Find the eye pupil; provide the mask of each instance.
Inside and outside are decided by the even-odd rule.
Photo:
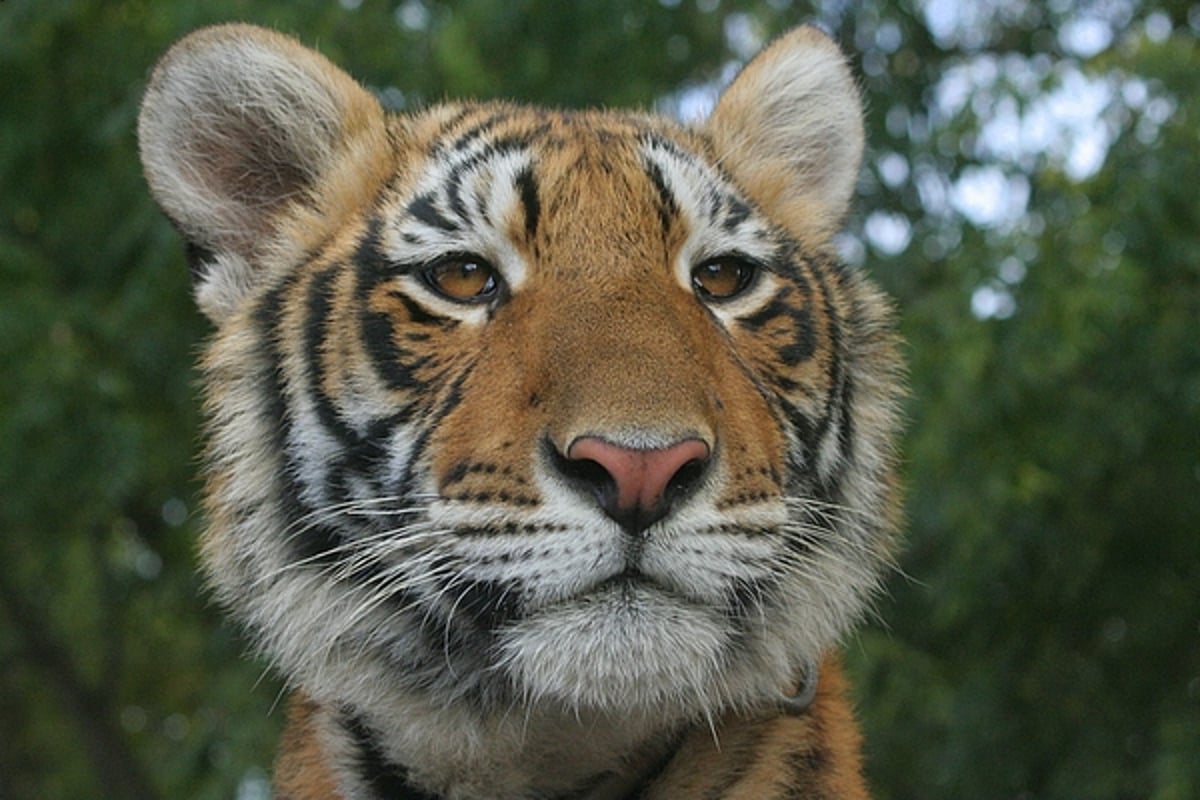
[[[425,280],[434,291],[448,299],[460,302],[479,302],[487,300],[494,296],[498,288],[498,280],[496,270],[483,259],[475,257],[456,257],[444,260],[428,268],[424,273]]]
[[[757,267],[748,261],[734,257],[721,257],[704,262],[695,268],[692,273],[693,286],[704,297],[712,299],[729,299],[743,292],[750,286],[757,271]]]

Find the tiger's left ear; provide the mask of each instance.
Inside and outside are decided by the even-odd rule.
[[[720,163],[758,203],[799,235],[804,244],[824,247],[845,217],[860,167],[864,143],[861,100],[855,81],[838,46],[817,28],[800,27],[778,39],[755,57],[738,75],[722,95],[706,125]]]

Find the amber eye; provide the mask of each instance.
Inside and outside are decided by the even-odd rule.
[[[695,289],[704,297],[719,300],[732,298],[749,288],[758,272],[758,268],[754,263],[738,257],[728,256],[707,260],[692,270],[692,282]]]
[[[499,288],[499,278],[495,268],[482,258],[471,256],[456,256],[442,260],[422,272],[425,281],[435,292],[448,299],[462,303],[479,303],[488,301],[495,296]]]

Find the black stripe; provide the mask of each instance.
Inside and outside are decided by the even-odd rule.
[[[807,505],[799,511],[794,525],[789,525],[784,528],[785,536],[784,544],[791,551],[802,556],[810,556],[814,553],[828,547],[828,543],[835,540],[837,536],[835,512],[827,511],[824,503]]]
[[[851,409],[854,391],[853,377],[846,369],[839,369],[837,382],[829,399],[829,409],[826,416],[828,423],[827,428],[837,424],[837,445],[839,457],[831,472],[820,476],[822,491],[829,502],[841,504],[842,500],[842,486],[845,474],[850,469],[853,450],[853,442],[856,429]],[[823,429],[822,436],[827,433]]]
[[[185,258],[193,285],[197,285],[209,276],[213,267],[211,263],[215,254],[210,248],[190,240],[185,240]]]
[[[307,288],[300,285],[304,273],[294,272],[286,281],[266,292],[253,311],[258,348],[255,390],[259,398],[262,425],[271,431],[271,451],[279,463],[273,471],[277,484],[272,500],[283,512],[292,559],[310,561],[318,568],[326,566],[347,540],[333,522],[313,522],[320,516],[317,507],[304,499],[305,486],[301,482],[300,460],[304,454],[292,452],[290,447],[298,422],[288,400],[290,389],[307,392],[313,401],[321,423],[338,437],[343,452],[328,466],[325,489],[334,500],[347,499],[350,474],[381,475],[380,460],[386,457],[386,445],[396,428],[403,420],[403,411],[370,423],[362,436],[346,425],[319,386],[324,370],[319,359],[327,326],[330,294],[337,268],[329,268],[313,277]],[[291,295],[298,290],[306,291],[306,315],[303,325],[305,372],[301,379],[309,385],[290,385],[297,377],[284,374],[285,356],[281,345],[283,321]],[[355,572],[348,578],[353,581],[373,578],[379,573],[380,565],[355,563]],[[415,598],[397,593],[396,602],[401,607],[411,605]],[[341,560],[354,562],[352,553]]]
[[[497,157],[525,150],[529,145],[530,139],[545,131],[544,126],[527,134],[510,136],[491,142],[482,150],[452,164],[441,190],[444,194],[449,206],[449,210],[458,220],[465,224],[469,223],[467,204],[463,196],[463,180],[481,165]],[[482,197],[476,197],[476,208],[480,216],[487,222],[488,214]],[[527,166],[522,172],[522,176],[528,170]]]
[[[359,324],[364,346],[375,370],[390,389],[419,392],[426,388],[426,384],[416,377],[416,371],[426,366],[432,358],[428,356],[414,357],[414,353],[397,345],[392,316],[382,312],[373,312],[365,309],[359,312]],[[407,404],[404,409],[406,417],[411,414],[413,404]]]
[[[327,496],[338,500],[349,499],[350,483],[348,479],[350,473],[370,477],[386,459],[386,441],[395,427],[403,421],[405,415],[400,413],[372,421],[364,432],[360,433],[347,424],[324,389],[326,372],[323,355],[327,350],[325,343],[330,322],[329,315],[334,281],[339,269],[332,267],[316,275],[310,283],[307,306],[308,317],[305,321],[306,376],[310,400],[314,404],[320,424],[338,440],[340,452],[338,458],[327,466],[325,485]]]
[[[752,732],[748,735],[749,741],[739,742],[739,750],[747,755],[736,764],[730,765],[728,771],[723,774],[720,781],[713,784],[710,790],[703,795],[703,800],[721,800],[750,772],[763,748],[763,741],[771,730],[765,725],[758,725],[753,728]]]
[[[834,368],[834,387],[824,399],[824,412],[815,418],[802,411],[794,404],[783,398],[777,398],[781,409],[802,444],[802,451],[788,453],[788,492],[792,494],[806,492],[827,503],[842,504],[842,482],[849,465],[847,459],[854,432],[847,407],[852,387],[849,378],[841,368]],[[818,472],[820,448],[835,420],[840,420],[842,425],[838,432],[839,459],[829,474]]]
[[[407,213],[427,226],[451,233],[459,231],[460,227],[456,222],[444,216],[436,206],[434,196],[428,192],[415,197],[407,206]]]
[[[793,367],[812,358],[816,348],[816,338],[811,311],[806,304],[795,308],[788,312],[794,326],[795,334],[793,342],[779,349],[779,357],[786,366]]]
[[[758,332],[769,323],[781,317],[788,318],[795,333],[793,342],[778,349],[779,358],[786,367],[793,367],[811,358],[816,350],[816,336],[811,311],[806,301],[796,304],[794,295],[795,290],[790,287],[785,287],[778,292],[767,305],[752,314],[738,318],[739,323],[752,331]]]
[[[662,230],[664,235],[668,233],[674,221],[678,217],[679,209],[677,201],[672,192],[659,165],[652,160],[646,159],[645,170],[655,189],[658,197],[658,204],[657,209]]]
[[[454,595],[453,606],[455,614],[465,614],[481,631],[492,633],[507,623],[521,619],[525,613],[519,587],[511,582],[480,580],[457,580],[451,577],[446,586]]]
[[[777,577],[758,580],[744,578],[732,578],[727,592],[726,611],[728,618],[739,627],[750,621],[757,623],[761,620],[762,609],[768,604],[768,599],[780,583]]]
[[[784,767],[791,778],[786,785],[791,789],[782,797],[788,800],[810,800],[815,797],[820,798],[829,797],[823,790],[819,795],[814,795],[813,790],[824,785],[831,761],[829,752],[819,743],[809,748],[793,751],[786,755]],[[820,732],[816,718],[810,715],[814,729],[812,739],[818,742],[825,741]]]
[[[382,282],[390,279],[399,272],[413,272],[420,266],[397,266],[386,257],[381,247],[382,220],[377,217],[371,220],[356,248],[354,258],[357,282],[355,294],[361,340],[375,371],[390,389],[417,392],[423,391],[427,385],[416,377],[416,371],[429,365],[431,356],[418,356],[398,344],[394,319],[388,313],[371,311],[369,305],[371,292]],[[389,295],[401,301],[408,315],[408,321],[416,325],[441,328],[457,325],[457,321],[429,313],[426,309],[406,295],[397,291]],[[405,421],[411,414],[415,404],[409,402],[393,416],[399,421]]]
[[[661,150],[682,161],[696,163],[698,159],[695,154],[681,147],[678,143],[658,132],[648,132],[641,137],[642,144]]]
[[[838,432],[838,443],[841,457],[834,473],[826,477],[827,491],[832,499],[840,501],[840,489],[843,476],[850,466],[849,462],[853,452],[853,441],[856,429],[851,407],[853,400],[854,386],[853,377],[846,373],[840,385],[841,389],[835,396],[834,404],[841,422]]]
[[[342,417],[324,388],[326,371],[323,354],[327,352],[326,341],[328,334],[334,284],[341,268],[335,266],[324,270],[313,277],[307,289],[306,308],[307,317],[304,321],[305,390],[315,409],[319,424],[337,440],[340,449],[337,457],[324,466],[324,497],[334,502],[352,499],[352,476],[364,477],[379,489],[378,477],[387,458],[387,444],[395,428],[404,422],[409,412],[408,408],[401,408],[391,415],[371,421],[363,432],[356,431]],[[311,525],[305,522],[302,539],[306,556],[322,562],[346,539],[331,525]],[[355,572],[356,577],[365,578],[376,575],[379,565],[358,565]],[[355,560],[351,554],[341,560]]]
[[[336,438],[339,445],[339,456],[325,467],[323,497],[335,501],[347,499],[347,471],[352,463],[356,467],[368,462],[366,451],[382,452],[378,441],[364,439],[343,420],[324,389],[325,367],[323,362],[334,281],[338,273],[338,267],[334,266],[317,273],[311,280],[307,289],[304,327],[304,390],[314,406],[319,424]],[[304,557],[322,565],[328,564],[333,555],[346,542],[343,534],[331,523],[299,523],[297,541]],[[374,572],[372,568],[363,567],[355,573],[366,577]]]
[[[739,198],[733,195],[727,195],[725,201],[727,211],[722,224],[725,231],[731,233],[748,219],[751,213],[751,207]]]
[[[530,130],[506,135],[489,141],[479,155],[485,157],[516,150],[527,148],[531,142],[546,135],[552,128],[550,121],[543,121]],[[449,147],[460,153],[467,150],[476,142],[490,135],[494,129],[517,116],[510,111],[502,111],[488,117],[459,136]]]
[[[782,235],[778,256],[770,261],[771,270],[788,278],[793,286],[776,294],[766,306],[737,321],[752,331],[759,331],[772,320],[782,316],[790,317],[797,333],[794,342],[778,350],[782,364],[792,367],[813,356],[817,345],[816,325],[811,312],[811,298],[815,289],[822,296],[829,341],[829,391],[821,400],[822,410],[816,417],[805,414],[786,396],[803,388],[783,372],[773,372],[765,377],[777,391],[773,398],[803,444],[805,452],[789,454],[790,477],[830,502],[837,502],[853,433],[848,406],[852,393],[851,378],[847,371],[845,361],[843,323],[835,303],[832,288],[848,293],[844,282],[848,279],[836,263],[825,259],[814,261],[802,256],[798,244]],[[842,457],[834,474],[820,476],[815,472],[819,446],[835,422],[840,420],[843,424],[839,432],[839,447]],[[787,299],[792,290],[804,297],[804,304],[798,307]],[[829,279],[831,271],[839,285],[832,287]]]
[[[426,426],[419,432],[411,450],[409,460],[393,491],[396,496],[407,497],[412,494],[416,480],[416,468],[424,456],[434,429],[449,413],[462,402],[462,386],[474,370],[474,361],[464,366],[448,390],[443,400],[435,410],[425,417]]]
[[[260,359],[264,366],[261,372],[264,387],[262,392],[263,408],[262,418],[272,431],[273,450],[281,464],[274,472],[279,483],[278,501],[290,529],[296,529],[290,540],[295,556],[299,559],[313,558],[328,552],[340,543],[340,536],[325,525],[300,524],[301,520],[310,517],[314,509],[302,499],[302,489],[298,479],[298,466],[288,451],[288,444],[295,422],[292,412],[286,402],[286,391],[281,354],[277,346],[278,330],[282,317],[285,294],[292,289],[293,280],[273,289],[265,295],[254,311],[255,322],[260,335]]]
[[[846,367],[843,322],[834,302],[830,284],[826,277],[832,269],[840,291],[846,292],[847,288],[841,273],[831,262],[823,261],[812,269],[825,300],[825,307],[831,351],[829,372],[832,385],[825,412],[819,420],[815,435],[819,441],[824,439],[835,421],[841,421],[838,444],[840,452],[837,468],[832,474],[820,476],[825,496],[832,502],[840,502],[841,481],[847,467],[853,429],[850,423],[849,404],[852,395],[851,376]]]
[[[724,197],[713,188],[709,188],[707,193],[708,205],[708,216],[710,220],[715,221],[721,216],[721,211],[724,205]]]
[[[395,264],[385,253],[382,243],[383,218],[375,216],[368,221],[367,226],[356,246],[353,257],[358,279],[358,290],[357,299],[360,303],[365,301],[367,294],[365,287],[373,286],[375,282],[391,276],[411,270],[411,268]]]
[[[816,452],[819,439],[817,432],[817,423],[807,414],[789,400],[785,398],[779,398],[780,406],[804,447],[803,460],[799,463],[803,465],[802,473],[807,477],[812,477],[815,469]]]
[[[514,112],[506,110],[491,114],[481,121],[461,134],[454,141],[451,147],[460,152],[467,149],[472,143],[485,136],[500,125],[514,117]]]
[[[777,292],[765,306],[751,314],[738,318],[739,323],[750,330],[756,332],[763,328],[767,323],[788,312],[789,305],[785,299],[790,294],[788,286]]]
[[[389,760],[381,749],[374,734],[359,717],[349,716],[342,720],[342,726],[351,736],[354,744],[358,776],[361,782],[366,785],[377,800],[439,800],[439,796],[412,785],[406,768]]]
[[[404,307],[407,315],[407,321],[417,325],[447,330],[455,327],[459,324],[458,320],[446,316],[435,314],[402,292],[396,291],[389,295],[398,299]]]
[[[435,145],[432,152],[437,153],[444,152],[445,148],[444,141],[453,129],[457,127],[467,119],[478,113],[478,107],[471,105],[458,106],[453,114],[443,122],[434,140]]]
[[[525,234],[531,240],[536,234],[539,223],[540,211],[540,203],[538,195],[538,186],[530,165],[526,165],[518,174],[516,178],[516,183],[525,212]]]
[[[328,395],[324,392],[325,370],[323,355],[326,349],[324,345],[328,328],[333,284],[338,272],[337,267],[329,267],[312,278],[308,288],[304,326],[305,381],[309,397],[316,409],[319,422],[345,447],[354,447],[360,438],[341,418]]]
[[[337,498],[351,499],[353,491],[352,476],[367,480],[380,495],[385,490],[381,480],[382,471],[388,460],[388,443],[396,427],[405,421],[407,414],[402,412],[388,417],[373,420],[368,426],[366,433],[345,449],[337,460],[330,468],[326,483],[330,495]]]
[[[450,211],[457,219],[465,224],[469,223],[467,210],[462,197],[462,187],[464,176],[476,167],[482,159],[477,155],[453,166],[443,187],[443,191],[448,197]]]
[[[550,129],[549,123],[544,123],[527,131],[503,137],[490,142],[482,154],[485,159],[522,151],[528,149],[533,141],[543,137]]]

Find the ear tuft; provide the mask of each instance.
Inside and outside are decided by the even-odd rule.
[[[809,245],[823,247],[844,219],[860,168],[864,140],[861,99],[843,54],[834,42],[814,27],[801,27],[776,40],[750,62],[723,93],[707,125],[721,163],[760,204],[777,215]]]
[[[255,281],[258,258],[277,232],[281,213],[296,203],[316,204],[318,187],[352,154],[361,159],[363,137],[385,138],[383,112],[376,100],[343,72],[315,52],[282,35],[249,25],[223,25],[196,31],[172,47],[156,66],[144,98],[138,128],[140,150],[146,177],[156,200],[196,251],[209,256],[197,272],[197,293],[210,316],[221,317]]]

